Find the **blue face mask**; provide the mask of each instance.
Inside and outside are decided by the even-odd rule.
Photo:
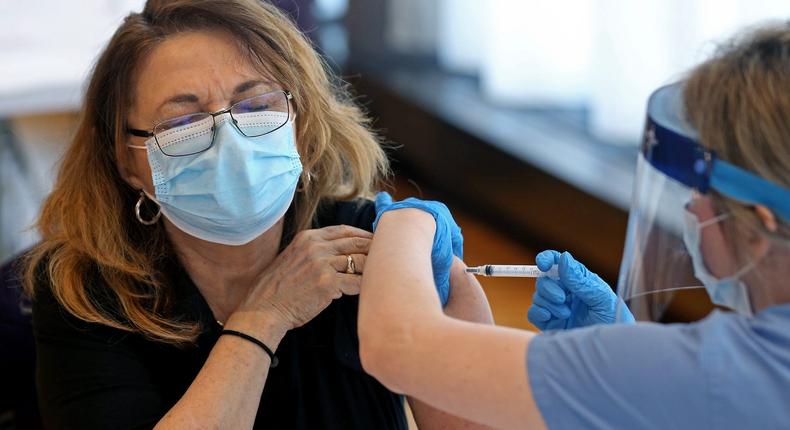
[[[727,218],[730,214],[724,214],[700,223],[696,215],[686,210],[685,215],[686,224],[683,234],[684,242],[692,260],[695,277],[702,282],[711,300],[715,304],[727,307],[743,315],[749,315],[753,313],[747,288],[740,278],[755,266],[751,263],[731,276],[719,279],[710,273],[705,265],[701,249],[701,230]]]
[[[179,229],[195,237],[211,242],[229,245],[240,245],[250,242],[273,226],[286,212],[291,205],[302,169],[295,142],[293,124],[290,120],[277,130],[259,137],[246,137],[234,127],[228,114],[216,117],[216,130],[213,145],[207,150],[194,155],[174,157],[164,155],[152,137],[146,144],[155,190],[155,199],[161,207],[162,214]],[[177,140],[179,145],[183,145],[185,140],[206,138],[188,132]]]

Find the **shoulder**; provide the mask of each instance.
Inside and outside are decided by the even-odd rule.
[[[790,309],[790,303],[769,308],[752,317],[747,317],[731,313],[720,313],[711,319],[711,326],[708,331],[709,351],[706,362],[712,381],[727,389],[714,393],[721,398],[735,402],[739,396],[761,402],[765,405],[776,405],[777,398],[790,399]],[[784,419],[790,419],[790,409],[778,408],[785,410]]]
[[[790,410],[785,406],[790,394],[790,307],[790,303],[769,308],[751,317],[741,315],[731,312],[716,312],[698,324],[702,345],[700,357],[701,373],[705,374],[708,398],[713,409],[710,428],[783,428],[790,419]],[[751,413],[755,407],[770,413],[755,415]]]
[[[647,428],[683,428],[683,423],[676,422],[676,417],[663,414],[663,408],[677,411],[678,416],[689,410],[704,410],[706,396],[704,392],[705,382],[697,357],[699,352],[699,339],[685,327],[640,323],[632,325],[601,325],[564,331],[551,331],[539,334],[532,339],[527,348],[527,364],[528,382],[545,423],[550,428],[602,428],[602,422],[613,428],[645,428],[645,423],[651,423]],[[676,393],[678,387],[686,385],[689,396],[683,404]],[[566,408],[566,404],[575,404],[575,408]],[[625,407],[611,408],[612,403]]]
[[[375,205],[373,200],[362,198],[348,201],[330,201],[322,204],[317,217],[317,223],[319,227],[325,227],[335,225],[347,225],[366,230],[372,232],[372,226],[376,216]]]
[[[537,335],[530,343],[527,352],[527,366],[530,385],[547,426],[595,428],[595,423],[617,423],[624,428],[645,427],[639,423],[651,422],[658,428],[690,427],[733,428],[748,427],[749,405],[759,404],[772,411],[784,410],[777,399],[786,399],[789,393],[787,382],[790,378],[790,330],[790,307],[781,315],[777,312],[750,318],[731,313],[715,312],[698,323],[665,325],[646,323],[600,326]],[[765,415],[763,427],[774,428],[776,418],[790,419],[790,411],[780,417]],[[626,414],[616,413],[606,405],[625,402],[631,406]],[[568,400],[579,406],[571,412],[557,405],[567,404]],[[664,414],[666,410],[676,411],[673,415]],[[683,395],[678,395],[678,387],[683,387]],[[743,402],[744,398],[752,399],[748,404]]]

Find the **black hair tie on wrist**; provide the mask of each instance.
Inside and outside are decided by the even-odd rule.
[[[261,341],[247,334],[237,331],[233,330],[223,329],[220,333],[220,335],[229,335],[236,336],[251,342],[255,344],[264,350],[270,358],[270,368],[275,368],[279,364],[279,360],[272,350]]]

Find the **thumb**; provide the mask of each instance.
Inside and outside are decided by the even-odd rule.
[[[462,259],[463,259],[463,251],[464,247],[463,246],[464,239],[460,228],[456,226],[456,227],[452,229],[452,246],[454,255]]]
[[[541,271],[546,272],[550,270],[552,266],[558,264],[561,255],[559,252],[552,250],[546,250],[541,252],[537,255],[535,260],[538,267]]]
[[[376,210],[379,211],[383,209],[383,208],[392,204],[393,200],[389,193],[382,191],[377,194],[375,201]]]
[[[606,305],[609,301],[610,295],[613,299],[614,294],[609,286],[596,274],[590,271],[581,263],[574,259],[569,252],[565,252],[560,255],[558,268],[560,279],[567,289],[591,308],[602,305]]]

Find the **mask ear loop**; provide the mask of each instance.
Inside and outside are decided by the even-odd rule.
[[[698,227],[700,231],[704,228],[717,223],[726,219],[732,216],[732,213],[728,212],[722,213],[704,221],[700,221],[696,214],[689,209],[691,207],[692,203],[696,197],[703,194],[695,190],[694,189],[691,199],[684,204],[684,210],[696,218],[698,222]]]
[[[701,230],[706,227],[713,225],[731,217],[733,215],[732,214],[728,212],[716,216],[714,217],[699,223],[699,229]]]
[[[756,267],[759,260],[755,261],[750,258],[748,262],[745,266],[738,270],[733,274],[725,277],[725,278],[742,280],[741,278]],[[732,212],[728,212],[716,216],[701,223],[699,223],[699,229],[700,235],[702,230],[706,227],[710,226],[732,217]]]

